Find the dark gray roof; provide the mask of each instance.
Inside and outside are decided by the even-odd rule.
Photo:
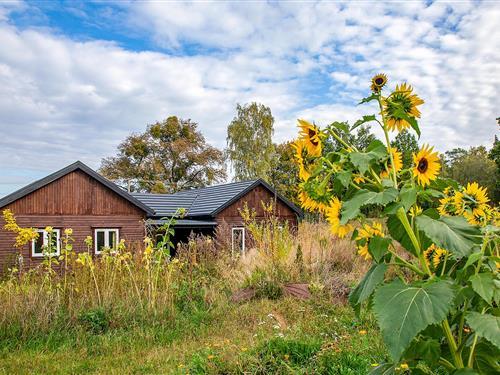
[[[195,228],[200,227],[213,227],[217,225],[217,221],[203,220],[180,219],[176,219],[174,227],[183,227],[187,228],[191,227]],[[168,220],[156,219],[150,219],[146,222],[153,225],[161,225],[165,224]]]
[[[102,176],[81,162],[78,161],[70,165],[43,178],[32,183],[0,199],[0,208],[1,208],[23,197],[76,170],[80,170],[92,177],[110,189],[117,194],[145,212],[150,216],[154,213],[152,209],[112,182]]]
[[[161,194],[139,193],[132,193],[132,196],[155,211],[155,217],[169,217],[174,215],[178,209],[183,208],[188,211],[198,194]]]
[[[274,189],[262,179],[254,180],[230,183],[183,191],[173,194],[132,194],[136,198],[153,209],[156,217],[170,216],[175,214],[177,208],[186,208],[186,217],[212,217],[234,202],[257,186],[262,185],[275,194]],[[276,193],[278,198],[287,205],[301,217],[303,213],[292,203],[280,195]]]

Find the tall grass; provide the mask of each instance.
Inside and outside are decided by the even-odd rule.
[[[251,237],[250,248],[243,254],[233,254],[231,249],[230,227],[225,224],[220,225],[215,238],[192,236],[187,243],[179,245],[176,258],[169,257],[168,238],[164,238],[155,244],[147,238],[143,249],[133,251],[122,241],[115,251],[108,250],[98,257],[92,257],[90,253],[76,254],[72,251],[71,232],[65,234],[61,257],[48,260],[37,268],[21,273],[15,270],[4,277],[0,284],[0,345],[6,348],[34,343],[57,345],[56,337],[78,333],[97,334],[111,330],[126,330],[136,326],[149,327],[154,331],[159,326],[175,328],[182,322],[199,328],[210,316],[210,312],[217,306],[229,306],[231,294],[242,287],[276,286],[292,282],[309,284],[311,288],[333,296],[340,287],[353,284],[366,270],[367,264],[353,252],[351,243],[347,240],[340,240],[332,236],[327,225],[323,223],[302,223],[296,228],[291,228],[271,215],[264,220],[258,220],[246,211],[246,226]]]

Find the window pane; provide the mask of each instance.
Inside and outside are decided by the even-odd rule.
[[[108,239],[109,247],[112,249],[116,249],[117,241],[116,235],[116,231],[113,230],[108,232]]]
[[[96,238],[96,248],[98,252],[102,251],[102,248],[105,247],[105,232],[103,231],[97,231]]]
[[[233,229],[233,250],[236,251],[240,251],[240,252],[244,251],[243,244],[243,233],[244,233],[243,229]]]
[[[43,252],[43,242],[44,232],[42,231],[43,232],[38,232],[38,237],[35,241],[34,239],[34,254],[42,254]]]

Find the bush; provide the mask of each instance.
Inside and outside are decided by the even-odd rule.
[[[85,311],[81,312],[78,317],[79,322],[85,329],[87,331],[93,334],[100,334],[104,333],[108,330],[110,326],[110,322],[109,313],[105,309],[101,308],[95,308]]]

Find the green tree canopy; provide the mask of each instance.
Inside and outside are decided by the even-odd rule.
[[[444,176],[452,178],[464,185],[470,182],[477,182],[482,186],[487,188],[489,196],[492,200],[498,202],[498,193],[496,189],[497,167],[495,161],[490,158],[488,152],[484,146],[472,147],[468,150],[458,148],[445,152],[445,164],[443,170]]]
[[[406,130],[404,130],[397,135],[391,143],[391,146],[397,148],[402,154],[403,168],[408,168],[412,166],[413,162],[413,154],[419,152],[419,146],[416,138],[413,134]]]
[[[163,193],[171,193],[185,189],[205,186],[217,182],[223,181],[226,177],[223,152],[207,144],[203,135],[198,131],[196,122],[180,119],[174,115],[165,120],[148,126],[144,133],[129,135],[118,147],[118,156],[104,158],[101,163],[100,173],[106,177],[133,191]]]
[[[274,188],[285,197],[300,206],[298,198],[299,173],[298,166],[294,159],[295,151],[290,141],[275,145],[275,156],[273,159],[272,167],[270,171],[269,181]]]
[[[258,103],[254,103],[243,105],[238,104],[236,108],[237,113],[227,129],[227,143],[226,154],[230,162],[234,175],[234,180],[245,180],[257,178],[262,178],[269,181],[270,173],[272,167],[275,150],[272,140],[274,120],[270,108]]]
[[[338,127],[336,131],[343,140],[359,149],[363,149],[367,147],[372,141],[376,139],[374,135],[370,131],[368,127],[362,126],[357,129],[356,133],[352,132],[347,132],[341,129],[343,127]],[[340,142],[335,139],[328,138],[325,142],[324,147],[327,152],[333,151],[337,151],[343,148]],[[350,125],[346,122],[344,123],[347,128]]]

